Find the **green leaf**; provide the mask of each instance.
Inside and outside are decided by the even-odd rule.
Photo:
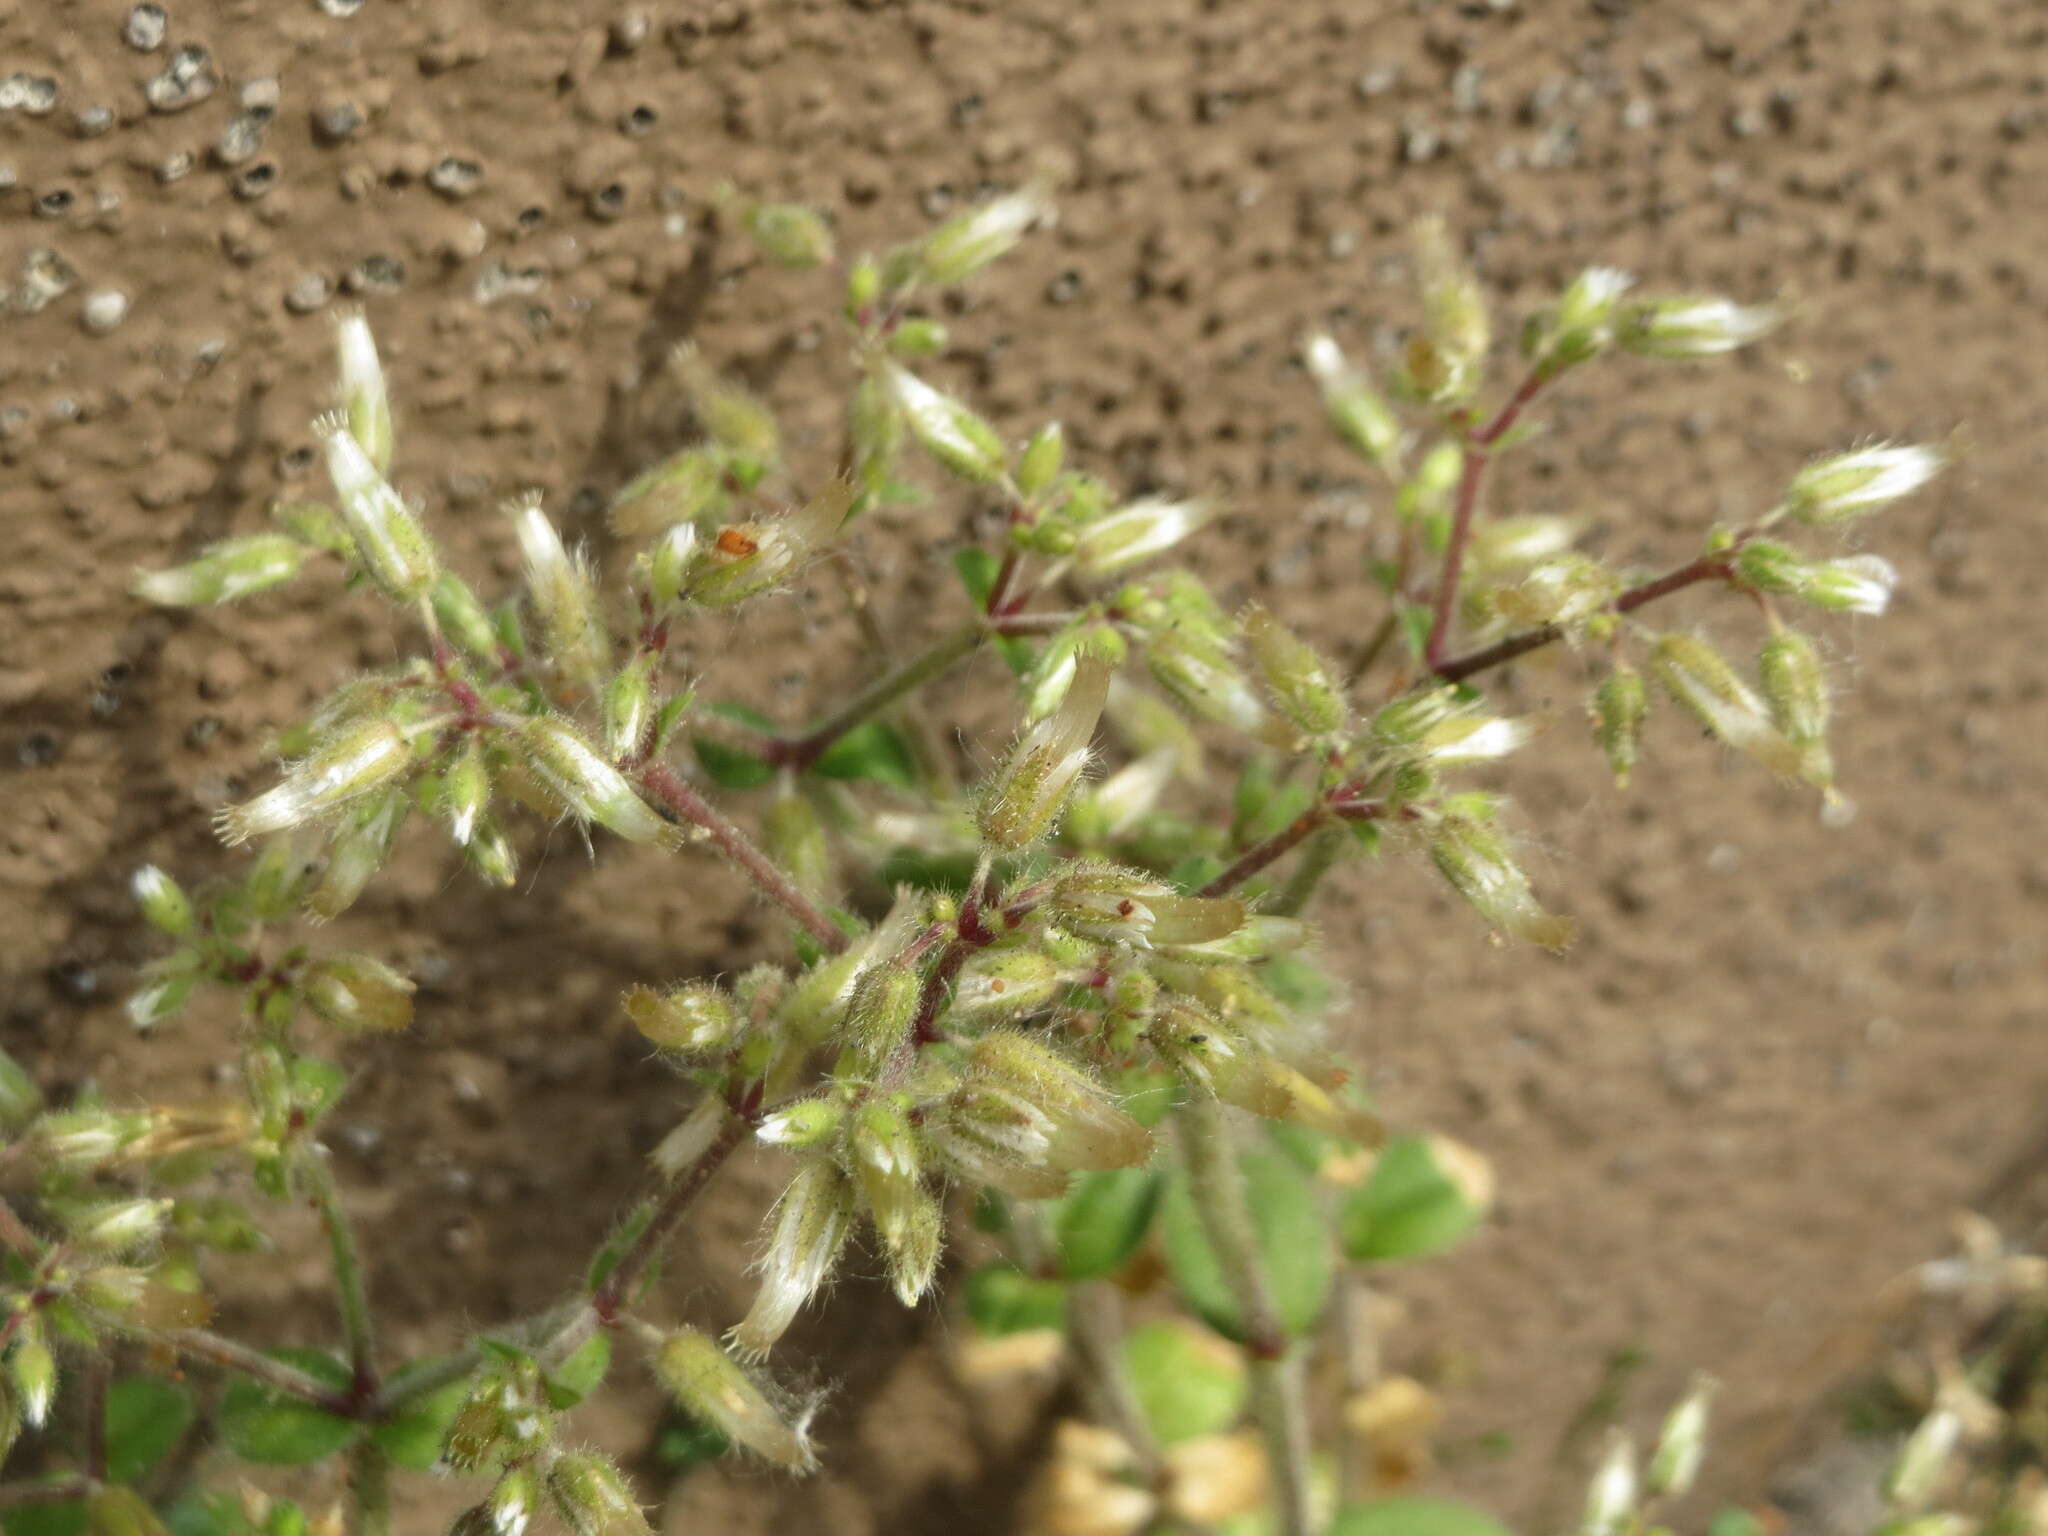
[[[1346,1202],[1339,1224],[1345,1251],[1353,1259],[1385,1261],[1422,1258],[1447,1250],[1475,1227],[1484,1213],[1448,1174],[1428,1139],[1413,1135],[1394,1138],[1379,1152],[1369,1178]]]
[[[882,720],[868,720],[837,739],[815,763],[814,771],[826,777],[843,780],[870,780],[913,791],[918,785],[914,754],[900,732]]]
[[[73,1499],[22,1506],[7,1512],[0,1528],[8,1536],[83,1536],[86,1531],[87,1507],[83,1500]]]
[[[470,1393],[471,1383],[465,1378],[409,1402],[395,1417],[371,1430],[371,1438],[397,1466],[416,1471],[431,1470],[439,1462],[449,1429]]]
[[[112,1383],[105,1402],[107,1473],[110,1482],[134,1483],[178,1443],[189,1425],[194,1411],[191,1395],[182,1388],[154,1377],[129,1377]]]
[[[672,1476],[680,1477],[698,1466],[722,1457],[729,1448],[729,1441],[716,1428],[680,1411],[674,1411],[666,1418],[657,1432],[651,1451],[653,1461]]]
[[[235,1496],[223,1490],[186,1495],[180,1498],[162,1514],[171,1536],[246,1536],[251,1527]]]
[[[1313,1185],[1285,1152],[1263,1148],[1245,1151],[1239,1158],[1256,1238],[1281,1324],[1293,1336],[1308,1333],[1320,1315],[1332,1277],[1332,1253]],[[1162,1209],[1162,1235],[1174,1281],[1191,1307],[1220,1333],[1241,1343],[1246,1335],[1235,1297],[1205,1234],[1184,1174],[1171,1179]]]
[[[1128,1334],[1124,1348],[1126,1369],[1139,1405],[1159,1442],[1167,1445],[1227,1429],[1242,1413],[1248,1390],[1246,1365],[1238,1349],[1170,1318],[1146,1324]]]
[[[1030,1278],[1013,1265],[999,1261],[984,1265],[970,1275],[965,1286],[968,1315],[979,1332],[992,1337],[1039,1329],[1061,1329],[1065,1324],[1067,1290],[1060,1282]]]
[[[1764,1527],[1751,1515],[1743,1510],[1731,1508],[1721,1510],[1714,1515],[1708,1528],[1707,1536],[1765,1536]]]
[[[1053,1203],[1052,1226],[1058,1244],[1061,1275],[1070,1280],[1090,1279],[1109,1273],[1123,1264],[1142,1242],[1157,1209],[1163,1181],[1156,1172],[1142,1167],[1089,1173],[1076,1179],[1069,1193]]]
[[[767,735],[773,736],[778,733],[779,727],[773,719],[759,710],[737,702],[724,701],[708,703],[705,707],[712,714],[730,720]]]
[[[1428,637],[1434,621],[1433,611],[1425,605],[1402,602],[1397,608],[1402,636],[1412,657],[1420,659],[1426,651]]]
[[[755,754],[703,734],[694,734],[692,740],[699,765],[713,782],[727,789],[749,789],[759,787],[773,778],[775,770],[766,760]]]
[[[1511,1536],[1507,1529],[1479,1510],[1452,1501],[1424,1498],[1390,1498],[1357,1503],[1342,1510],[1326,1536]]]
[[[246,1461],[276,1465],[297,1465],[315,1462],[344,1448],[356,1437],[360,1426],[247,1379],[230,1383],[220,1403],[220,1431],[229,1448]],[[339,1361],[320,1351],[290,1349],[271,1352],[272,1357],[301,1369],[325,1386],[346,1390],[350,1383],[350,1370]]]
[[[581,1401],[603,1380],[610,1362],[610,1338],[602,1332],[594,1335],[565,1359],[548,1376],[548,1394],[551,1404],[559,1409],[566,1409]]]
[[[956,551],[954,558],[954,566],[964,587],[978,609],[985,609],[1000,568],[1000,560],[988,550],[977,547],[969,547]]]
[[[930,852],[916,848],[904,847],[893,850],[884,857],[876,877],[885,887],[907,884],[918,890],[963,893],[976,870],[977,856],[972,852]]]

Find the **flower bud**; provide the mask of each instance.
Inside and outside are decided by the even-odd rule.
[[[87,1306],[143,1328],[164,1329],[204,1325],[212,1310],[204,1296],[160,1283],[145,1269],[103,1266],[79,1276],[74,1293]]]
[[[1898,580],[1898,572],[1888,561],[1877,555],[1857,555],[1810,566],[1808,583],[1802,595],[1816,606],[1827,610],[1875,616],[1885,613]]]
[[[81,1207],[66,1213],[65,1225],[72,1241],[84,1247],[115,1257],[156,1243],[164,1231],[173,1203],[170,1199],[136,1198]]]
[[[881,267],[872,255],[864,254],[854,262],[848,273],[845,303],[845,312],[848,320],[862,324],[862,312],[877,301],[881,294],[883,283]]]
[[[881,1062],[900,1044],[910,1030],[918,1010],[923,985],[915,968],[892,959],[866,968],[855,983],[847,1004],[845,1031],[869,1062]]]
[[[616,761],[641,758],[649,743],[655,718],[654,673],[658,658],[654,651],[638,650],[604,688],[603,715],[606,753]]]
[[[46,1115],[34,1127],[34,1140],[41,1155],[65,1171],[82,1174],[116,1159],[151,1128],[148,1116],[139,1114],[116,1114],[102,1110],[74,1110]]]
[[[297,827],[383,785],[412,766],[412,750],[401,728],[385,718],[366,718],[336,733],[324,746],[292,765],[281,783],[252,800],[223,809],[215,819],[220,836],[229,844],[239,844],[250,838]]]
[[[661,843],[673,840],[670,825],[638,796],[627,778],[602,757],[567,721],[550,715],[532,718],[520,727],[516,739],[529,769],[579,817],[600,824],[631,843]]]
[[[752,393],[720,376],[706,363],[693,343],[679,344],[672,353],[672,364],[683,379],[694,413],[709,436],[741,462],[737,467],[757,472],[780,458],[779,430],[769,408]]]
[[[698,531],[693,523],[679,522],[668,529],[642,557],[640,566],[650,600],[658,612],[669,612],[681,604],[687,591],[691,573],[700,556]]]
[[[1442,219],[1432,217],[1419,221],[1415,229],[1416,259],[1420,276],[1424,314],[1424,332],[1411,343],[1408,362],[1409,383],[1419,398],[1431,404],[1451,404],[1468,398],[1478,386],[1490,338],[1490,326],[1483,294],[1475,277],[1453,248]]]
[[[570,558],[536,494],[507,506],[525,562],[526,583],[540,617],[549,658],[562,674],[590,693],[597,692],[609,663],[609,639],[600,617],[593,575],[582,561]]]
[[[355,551],[353,541],[339,514],[323,503],[310,500],[293,500],[275,504],[271,510],[271,516],[291,538],[304,545],[333,554],[345,560],[352,559]]]
[[[664,1049],[707,1053],[725,1048],[738,1037],[744,1022],[730,995],[721,987],[709,981],[691,981],[661,994],[646,986],[634,986],[624,995],[623,1007],[637,1029],[647,1040]]]
[[[1043,494],[1053,485],[1063,467],[1066,451],[1066,440],[1062,423],[1052,422],[1039,430],[1027,443],[1019,458],[1016,471],[1018,489],[1029,499]]]
[[[911,317],[899,321],[888,337],[888,348],[891,354],[898,357],[916,359],[934,357],[944,352],[950,335],[942,322],[922,317]]]
[[[1224,938],[1243,924],[1244,906],[1234,899],[1185,896],[1168,884],[1112,865],[1077,862],[1068,866],[1051,891],[1045,908],[1063,927],[1094,938],[1148,948],[1156,944],[1198,944]]]
[[[1462,707],[1457,691],[1451,688],[1438,687],[1425,689],[1396,699],[1379,710],[1371,721],[1371,734],[1378,744],[1391,748],[1414,748],[1435,727],[1456,715]]]
[[[1026,724],[1035,723],[1055,711],[1072,683],[1079,660],[1085,655],[1098,656],[1112,668],[1121,664],[1129,649],[1112,624],[1086,616],[1056,633],[1042,648],[1024,682]]]
[[[1018,852],[1033,845],[1046,836],[1088,760],[1092,738],[1106,700],[1111,669],[1107,663],[1092,654],[1078,660],[1073,680],[1055,712],[1028,728],[983,792],[978,823],[984,842],[998,852]]]
[[[1364,457],[1390,475],[1400,474],[1403,433],[1400,421],[1363,368],[1349,363],[1332,337],[1321,332],[1310,336],[1303,345],[1303,360],[1320,390],[1328,417],[1340,435]]]
[[[490,616],[467,582],[453,571],[444,571],[435,582],[430,595],[432,611],[443,634],[474,659],[495,666],[501,655],[502,643]]]
[[[890,363],[881,375],[891,403],[921,445],[948,471],[972,483],[995,483],[1006,473],[1006,452],[1001,438],[989,424],[960,401],[928,385],[903,368]]]
[[[914,1132],[900,1104],[872,1098],[856,1114],[850,1137],[850,1167],[879,1235],[892,1247],[904,1241],[922,1197],[922,1161]]]
[[[1610,672],[1596,690],[1592,701],[1596,738],[1620,785],[1626,785],[1639,756],[1640,741],[1649,706],[1647,687],[1639,671],[1625,660],[1617,657]]]
[[[1651,658],[1651,671],[1673,698],[1695,716],[1711,734],[1777,773],[1790,777],[1800,773],[1800,754],[1773,728],[1762,703],[1714,648],[1691,635],[1667,635],[1658,641]]]
[[[1646,1488],[1652,1498],[1682,1498],[1693,1486],[1704,1456],[1710,1404],[1715,1383],[1702,1377],[1667,1416],[1648,1469]]]
[[[800,508],[775,521],[732,524],[720,530],[693,562],[685,592],[690,599],[711,608],[728,608],[778,585],[800,562],[830,542],[840,530],[853,501],[852,483],[836,479]]]
[[[149,1030],[173,1017],[183,1009],[195,988],[198,978],[185,957],[180,957],[169,964],[148,967],[142,984],[128,997],[125,1008],[131,1023],[137,1030]]]
[[[506,1472],[494,1486],[485,1506],[491,1536],[524,1536],[538,1504],[539,1487],[534,1473],[529,1467],[519,1467]]]
[[[1520,581],[1492,593],[1492,606],[1503,616],[1519,624],[1577,626],[1607,611],[1622,589],[1617,573],[1599,562],[1583,556],[1569,553],[1546,560],[1528,572]]]
[[[768,1242],[758,1264],[762,1279],[754,1304],[733,1333],[734,1344],[744,1356],[764,1356],[785,1331],[803,1305],[829,1279],[849,1231],[854,1208],[853,1191],[835,1164],[821,1158],[806,1163],[789,1184],[777,1205]]]
[[[1622,1435],[1616,1432],[1589,1486],[1587,1503],[1578,1536],[1619,1536],[1636,1505],[1638,1488],[1633,1445]]]
[[[338,414],[317,419],[314,430],[323,439],[328,470],[343,516],[365,569],[389,597],[413,600],[431,589],[438,575],[438,557],[419,519],[387,481]]]
[[[0,1131],[15,1131],[34,1118],[41,1106],[41,1093],[30,1074],[10,1055],[0,1049]]]
[[[470,865],[487,883],[500,889],[509,889],[517,880],[517,856],[505,831],[495,819],[487,816],[481,822],[463,849]]]
[[[785,786],[763,814],[762,833],[765,848],[800,891],[816,900],[828,888],[831,877],[831,856],[825,826],[813,801],[792,786]]]
[[[725,492],[725,457],[719,450],[695,447],[678,452],[631,479],[613,498],[608,513],[609,527],[621,537],[641,536],[692,523],[719,503]]]
[[[1343,689],[1324,656],[1262,608],[1255,605],[1247,610],[1240,622],[1252,659],[1271,698],[1296,726],[1311,736],[1327,735],[1340,730],[1347,715]]]
[[[1615,322],[1615,341],[1624,350],[1641,356],[1670,359],[1688,359],[1727,353],[1758,340],[1779,325],[1783,314],[1772,306],[1740,306],[1721,296],[1691,295],[1644,300],[1628,305]]]
[[[1198,500],[1179,501],[1155,497],[1138,500],[1082,528],[1074,549],[1075,566],[1084,575],[1100,578],[1116,574],[1169,551],[1213,518],[1216,510],[1213,504]]]
[[[373,956],[356,952],[344,952],[317,959],[307,967],[301,985],[303,999],[313,1012],[330,1025],[353,1033],[366,1032],[388,1033],[403,1030],[411,1024],[414,982]]]
[[[442,776],[438,807],[447,820],[451,837],[459,845],[467,845],[475,836],[487,813],[491,788],[491,779],[481,741],[472,736],[458,752]]]
[[[841,1098],[814,1097],[802,1100],[762,1117],[755,1129],[755,1137],[765,1144],[787,1147],[795,1150],[810,1147],[835,1135],[845,1120],[846,1104]]]
[[[1613,339],[1613,318],[1619,299],[1635,281],[1629,274],[1613,268],[1593,267],[1582,273],[1559,299],[1548,340],[1547,357],[1560,365],[1571,365],[1589,359],[1605,349]]]
[[[1248,735],[1263,737],[1271,722],[1263,702],[1226,647],[1174,626],[1155,632],[1146,651],[1146,661],[1154,679],[1192,713]]]
[[[1046,1159],[1054,1168],[1095,1170],[1133,1166],[1146,1162],[1152,1151],[1152,1134],[1115,1104],[1113,1097],[1095,1078],[1031,1036],[999,1030],[981,1037],[972,1046],[970,1085],[982,1092],[1002,1096],[1042,1117]]]
[[[1571,921],[1546,912],[1533,894],[1527,879],[1496,830],[1464,817],[1449,817],[1440,822],[1428,848],[1433,862],[1453,887],[1497,930],[1556,951],[1570,941]]]
[[[1516,751],[1534,737],[1538,728],[1528,719],[1464,715],[1445,720],[1424,732],[1414,749],[1418,757],[1434,770],[1461,768],[1497,760]]]
[[[307,552],[301,543],[285,534],[263,533],[212,543],[192,562],[167,569],[135,572],[130,584],[131,594],[144,601],[167,607],[192,607],[230,602],[281,585],[298,575]]]
[[[1798,522],[1819,526],[1834,526],[1854,521],[1920,489],[1945,466],[1941,451],[1922,445],[1879,445],[1816,461],[1802,469],[1791,482],[1783,504],[1784,512]]]
[[[380,361],[368,322],[359,311],[343,315],[336,326],[339,373],[337,396],[348,432],[362,448],[369,461],[380,474],[388,473],[395,447],[392,414]]]
[[[608,1460],[593,1453],[569,1452],[558,1457],[546,1473],[546,1486],[559,1514],[575,1536],[653,1536],[652,1529],[620,1470]]]
[[[986,1023],[1016,1018],[1041,1008],[1058,996],[1064,984],[1064,969],[1049,955],[1034,949],[1001,949],[983,952],[968,963],[954,985],[951,1013],[962,1018]]]
[[[715,1093],[706,1095],[687,1116],[664,1137],[650,1155],[650,1160],[664,1177],[673,1179],[696,1164],[713,1144],[724,1129],[728,1116],[727,1107]]]
[[[1886,1479],[1886,1495],[1895,1506],[1908,1511],[1919,1509],[1934,1501],[1952,1475],[1956,1454],[1962,1438],[1963,1420],[1953,1407],[1938,1406],[1913,1429]]]
[[[744,228],[764,254],[779,265],[794,270],[808,270],[830,263],[835,255],[832,231],[822,216],[811,208],[791,203],[756,203],[747,208],[743,216]]]
[[[9,1376],[19,1403],[21,1417],[30,1429],[40,1429],[47,1422],[58,1382],[57,1362],[48,1345],[40,1321],[32,1317],[16,1331],[14,1346],[6,1361]]]
[[[864,495],[874,495],[886,489],[902,445],[906,424],[905,415],[885,375],[871,370],[860,378],[850,398],[847,427],[855,482]]]
[[[922,276],[940,287],[960,282],[1012,250],[1032,224],[1050,212],[1053,186],[1050,177],[1039,177],[1015,192],[1002,196],[948,220],[927,238],[917,252]]]
[[[791,1421],[772,1402],[760,1386],[712,1337],[685,1327],[666,1336],[655,1353],[654,1368],[659,1380],[689,1416],[716,1429],[728,1441],[787,1471],[805,1473],[816,1469],[816,1458],[807,1432],[808,1412]]]
[[[1761,687],[1773,724],[1788,741],[1804,749],[1824,743],[1830,713],[1826,671],[1811,641],[1800,632],[1781,628],[1771,635],[1760,652],[1758,666]]]
[[[193,910],[189,898],[175,880],[155,865],[143,865],[131,876],[131,892],[146,920],[161,931],[172,936],[181,936],[190,931],[193,921]]]
[[[884,1244],[892,1289],[903,1306],[915,1307],[932,1286],[943,1250],[944,1216],[938,1201],[920,1185],[912,1188],[906,1213],[895,1235],[884,1234]]]

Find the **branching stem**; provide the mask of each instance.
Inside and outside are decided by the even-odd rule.
[[[352,1371],[352,1399],[359,1404],[374,1400],[378,1389],[374,1328],[358,1243],[336,1186],[326,1148],[309,1146],[299,1168],[328,1238],[342,1324]]]

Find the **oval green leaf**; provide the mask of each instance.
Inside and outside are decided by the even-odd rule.
[[[1240,1351],[1211,1335],[1171,1319],[1152,1322],[1133,1330],[1125,1340],[1126,1369],[1138,1402],[1157,1439],[1166,1445],[1227,1429],[1242,1413],[1248,1389],[1246,1366]]]
[[[228,1447],[245,1460],[261,1464],[300,1465],[315,1462],[344,1448],[355,1439],[361,1426],[293,1398],[285,1397],[254,1381],[239,1380],[229,1384],[220,1404],[220,1432]],[[292,1349],[272,1352],[272,1357],[299,1368],[324,1385],[345,1391],[351,1381],[348,1368],[333,1357],[318,1351]]]
[[[1327,1536],[1513,1536],[1506,1528],[1479,1510],[1451,1501],[1426,1498],[1390,1498],[1354,1504],[1342,1510]]]
[[[129,1377],[111,1384],[105,1403],[105,1438],[108,1480],[125,1484],[138,1480],[180,1441],[191,1421],[193,1409],[191,1395],[182,1388],[154,1377]]]
[[[1392,1261],[1427,1257],[1446,1250],[1472,1231],[1484,1214],[1446,1172],[1426,1138],[1412,1135],[1392,1139],[1376,1158],[1371,1175],[1346,1203],[1339,1226],[1346,1253],[1356,1260]]]
[[[1313,1185],[1288,1155],[1275,1149],[1248,1149],[1240,1158],[1254,1230],[1281,1324],[1293,1336],[1311,1331],[1327,1298],[1333,1267],[1331,1247]],[[1246,1335],[1236,1300],[1205,1234],[1184,1175],[1171,1180],[1162,1208],[1162,1235],[1175,1283],[1192,1308],[1217,1331],[1241,1343]]]
[[[973,1325],[984,1335],[994,1337],[1040,1329],[1062,1329],[1065,1325],[1067,1291],[1061,1282],[1031,1278],[1013,1265],[998,1261],[983,1266],[970,1274],[966,1286],[966,1306]]]
[[[1091,1279],[1109,1273],[1123,1264],[1144,1240],[1158,1206],[1163,1180],[1150,1169],[1134,1168],[1091,1173],[1077,1178],[1069,1194],[1054,1202],[1053,1221],[1062,1275],[1069,1280]]]

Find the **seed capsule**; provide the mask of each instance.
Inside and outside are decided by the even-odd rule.
[[[1595,691],[1593,706],[1596,738],[1615,775],[1618,784],[1626,785],[1639,756],[1641,734],[1648,712],[1648,690],[1639,671],[1618,657],[1611,671]]]
[[[655,1375],[688,1414],[716,1428],[728,1441],[785,1470],[802,1473],[816,1469],[816,1459],[807,1431],[808,1413],[793,1420],[777,1409],[761,1386],[715,1340],[697,1330],[683,1328],[664,1338],[655,1355]]]
[[[594,821],[630,842],[657,843],[670,841],[674,835],[668,823],[640,798],[630,783],[565,720],[545,715],[527,721],[516,736],[528,766],[547,788],[580,817]]]
[[[410,745],[398,725],[386,719],[370,717],[336,733],[325,746],[290,767],[282,783],[254,799],[220,811],[215,822],[224,841],[237,845],[252,837],[291,829],[317,818],[386,783],[409,768],[413,762]]]
[[[256,534],[211,544],[195,561],[168,569],[135,572],[130,584],[131,593],[141,600],[166,607],[191,607],[231,602],[280,585],[294,578],[301,571],[307,552],[304,545],[286,534]]]
[[[418,518],[386,480],[339,414],[320,418],[314,426],[323,441],[329,475],[359,558],[374,580],[393,598],[410,601],[430,591],[439,573],[437,554]]]
[[[1303,360],[1320,390],[1328,417],[1340,435],[1368,460],[1390,475],[1400,475],[1403,432],[1398,417],[1363,368],[1349,364],[1333,337],[1320,333],[1310,336],[1303,346]]]
[[[944,468],[972,483],[990,483],[1002,479],[1006,469],[1006,452],[1001,438],[989,424],[957,399],[928,385],[903,368],[891,364],[881,376],[894,406],[919,442]]]
[[[1016,852],[1034,845],[1048,833],[1087,762],[1094,731],[1106,701],[1111,668],[1092,654],[1078,660],[1074,678],[1056,711],[1027,730],[983,794],[978,824],[984,841],[997,851]]]
[[[300,987],[307,1006],[327,1023],[347,1031],[387,1033],[408,1028],[412,1018],[413,981],[371,955],[347,952],[326,956],[308,966]]]

